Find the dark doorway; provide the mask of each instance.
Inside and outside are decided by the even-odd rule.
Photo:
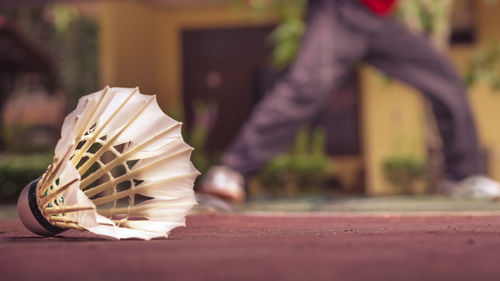
[[[187,128],[192,127],[194,120],[194,104],[196,100],[215,101],[219,109],[217,122],[208,139],[207,148],[213,151],[221,151],[228,146],[250,114],[252,108],[273,86],[275,82],[282,74],[270,69],[268,65],[268,60],[271,49],[267,39],[274,27],[270,26],[221,29],[187,30],[182,33],[183,53],[183,79],[185,120]],[[319,115],[315,123],[324,125],[327,130],[327,151],[332,155],[360,155],[359,114],[359,93],[357,73],[353,72],[352,78],[347,82],[343,88],[332,95],[331,106],[324,112]]]

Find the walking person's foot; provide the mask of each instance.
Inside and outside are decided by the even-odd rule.
[[[222,198],[231,201],[239,203],[245,201],[244,177],[237,171],[226,166],[212,166],[208,171],[203,177],[200,185],[198,189],[198,193],[206,194]]]
[[[500,198],[500,183],[494,180],[482,175],[474,175],[459,181],[453,181],[447,180],[441,183],[438,187],[438,192],[455,198],[482,199],[496,199]]]

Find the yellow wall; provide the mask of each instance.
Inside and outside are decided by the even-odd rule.
[[[487,150],[489,158],[489,172],[492,177],[500,181],[500,127],[498,121],[500,121],[500,92],[494,92],[486,85],[479,85],[470,91],[470,98],[474,111],[478,126],[478,128],[482,143]]]
[[[366,180],[366,191],[370,194],[387,194],[398,191],[386,181],[383,174],[382,163],[387,157],[398,156],[413,156],[425,160],[424,125],[425,119],[421,97],[416,92],[405,85],[396,81],[387,82],[381,77],[380,73],[366,66],[362,71],[362,134],[363,150]]]
[[[498,120],[500,120],[500,91],[494,91],[487,85],[480,83],[471,89],[469,95],[473,108],[477,122],[478,128],[482,143],[489,152],[489,172],[492,177],[500,181],[500,126],[498,126]],[[479,6],[477,18],[479,29],[479,38],[481,44],[487,44],[490,39],[494,38],[500,41],[500,16],[500,4],[493,5],[486,5],[482,2]],[[456,55],[458,50],[454,50],[454,59],[463,67],[464,56],[460,57]]]
[[[269,23],[272,19],[258,22],[246,11],[210,6],[199,8],[182,8],[172,9],[156,5],[124,1],[111,1],[101,3],[101,35],[100,39],[101,55],[101,83],[113,86],[140,86],[143,92],[157,94],[160,104],[165,111],[170,111],[180,108],[182,100],[182,63],[181,32],[186,29],[194,29],[233,26],[245,26]],[[413,155],[425,159],[424,131],[425,123],[421,97],[413,90],[397,82],[386,84],[372,68],[364,67],[362,71],[362,126],[363,156],[366,178],[366,187],[369,194],[388,194],[396,190],[383,178],[382,163],[386,157],[398,154]],[[490,160],[490,167],[493,177],[500,180],[500,130],[496,128],[496,120],[500,119],[500,93],[494,95],[487,86],[478,86],[471,90],[470,96],[472,105],[477,117],[479,129],[482,141],[493,154]],[[492,36],[500,38],[500,17],[500,5],[486,6],[479,0],[477,14],[480,42],[485,42],[485,38]],[[459,46],[452,49],[450,55],[462,70],[473,46]],[[356,169],[350,166],[349,173],[354,174]],[[343,165],[341,160],[336,166]]]
[[[155,64],[153,55],[154,47],[154,34],[149,31],[154,30],[154,18],[150,17],[152,10],[145,6],[134,2],[122,2],[113,4],[102,4],[101,11],[100,34],[99,42],[101,63],[100,62],[101,83],[105,85],[125,87],[131,87],[140,86],[143,92],[157,92],[152,69]]]

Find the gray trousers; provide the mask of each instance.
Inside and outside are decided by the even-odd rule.
[[[427,40],[411,33],[392,19],[378,17],[369,11],[356,0],[312,0],[309,5],[306,30],[299,54],[287,75],[277,82],[273,90],[256,106],[249,119],[222,158],[223,164],[233,168],[248,176],[257,171],[273,157],[282,152],[287,144],[291,143],[299,126],[313,118],[328,105],[329,95],[342,85],[348,75],[359,62],[366,62],[388,74],[405,82],[422,92],[431,103],[443,143],[443,152],[445,159],[447,177],[452,180],[458,180],[473,174],[481,173],[480,156],[475,125],[466,95],[465,89],[451,62],[442,54],[438,53]]]

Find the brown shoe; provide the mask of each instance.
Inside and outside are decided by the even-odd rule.
[[[212,166],[204,176],[201,182],[200,186],[198,190],[201,193],[207,194],[223,198],[224,199],[236,202],[242,202],[245,200],[244,179],[242,175],[237,171],[225,166]]]

